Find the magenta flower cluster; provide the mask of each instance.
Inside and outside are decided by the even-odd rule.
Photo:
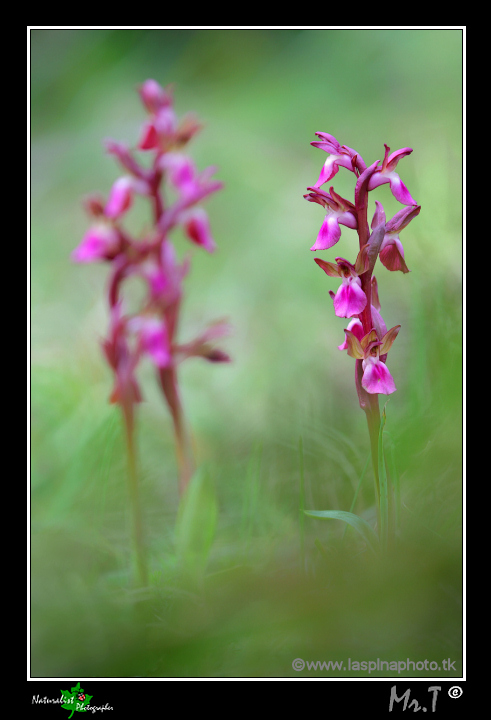
[[[199,204],[222,187],[222,183],[213,179],[214,166],[199,173],[191,159],[182,150],[201,127],[193,116],[186,116],[179,123],[174,110],[171,89],[161,87],[155,80],[146,80],[139,89],[139,94],[147,114],[135,150],[112,140],[106,142],[106,150],[117,159],[125,173],[114,182],[107,199],[94,195],[86,199],[85,206],[92,221],[90,228],[72,254],[72,259],[78,263],[107,262],[111,268],[107,295],[110,313],[109,332],[102,344],[105,356],[114,374],[114,385],[110,401],[120,403],[128,420],[134,403],[141,401],[141,394],[135,371],[142,357],[146,355],[156,368],[163,392],[170,408],[181,444],[183,433],[175,369],[178,363],[191,356],[198,356],[212,362],[229,361],[228,355],[214,346],[215,341],[228,333],[229,325],[221,321],[206,329],[192,341],[182,344],[178,342],[177,335],[184,280],[190,268],[189,255],[181,262],[170,239],[171,232],[180,226],[189,242],[210,253],[216,249],[206,212]],[[147,200],[151,210],[151,220],[149,228],[143,237],[135,238],[122,224],[138,195]],[[141,280],[145,289],[141,306],[129,313],[122,292],[124,281],[135,276]]]
[[[317,131],[319,139],[310,144],[329,153],[315,186],[308,187],[304,198],[323,207],[326,213],[312,251],[327,250],[337,244],[341,236],[341,225],[357,230],[359,238],[359,251],[354,264],[341,257],[336,257],[333,263],[318,258],[314,259],[327,275],[341,279],[341,284],[336,293],[330,292],[334,305],[335,314],[339,317],[351,319],[345,331],[345,341],[339,348],[361,363],[360,403],[363,391],[370,394],[390,394],[396,390],[394,381],[386,365],[387,354],[399,332],[400,324],[388,330],[380,313],[377,283],[373,271],[377,256],[388,271],[409,272],[404,256],[404,251],[399,234],[420,212],[420,206],[415,202],[396,171],[398,161],[413,151],[409,147],[392,153],[386,144],[383,162],[378,161],[367,167],[361,155],[355,150],[338,142],[334,136]],[[405,206],[387,223],[382,203],[375,201],[376,208],[371,224],[372,233],[370,234],[367,217],[368,193],[384,183],[389,183],[393,196]],[[332,186],[327,192],[320,187],[333,179],[341,166],[354,174],[356,178],[354,203],[336,194]]]

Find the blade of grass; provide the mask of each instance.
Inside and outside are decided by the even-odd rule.
[[[380,507],[380,526],[379,530],[382,549],[387,549],[388,539],[388,526],[389,522],[388,513],[388,501],[387,480],[383,444],[383,432],[386,421],[386,409],[387,401],[384,406],[381,419],[380,426],[378,444],[378,463],[379,485],[380,493],[379,497]]]
[[[351,513],[352,513],[356,503],[359,491],[369,465],[371,457],[371,454],[369,454],[359,480],[349,511]],[[348,527],[348,523],[345,527],[343,534],[343,540],[344,540]]]
[[[395,456],[395,443],[390,433],[385,430],[384,433],[388,437],[390,441],[386,449],[386,453],[388,457],[389,470],[394,488],[395,500],[395,529],[398,533],[400,529],[400,510],[401,506],[400,491],[400,485]]]
[[[352,513],[344,511],[312,511],[304,510],[305,514],[312,517],[323,519],[332,519],[341,520],[347,523],[356,529],[359,534],[364,538],[370,548],[375,552],[379,543],[376,534],[370,525],[362,518]]]
[[[300,542],[300,558],[302,571],[305,571],[305,546],[304,529],[305,515],[304,511],[305,507],[304,478],[304,468],[303,445],[303,439],[300,435],[299,442],[299,463],[300,477],[299,500],[299,520]]]

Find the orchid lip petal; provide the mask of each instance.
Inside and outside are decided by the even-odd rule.
[[[379,255],[381,263],[390,271],[402,271],[404,274],[410,272],[406,264],[404,257],[404,252],[402,244],[397,236],[386,235],[382,244]]]
[[[362,380],[362,386],[369,394],[390,394],[396,391],[396,387],[393,379],[385,364],[376,358],[371,358],[364,362],[364,372]]]
[[[321,227],[315,243],[310,249],[313,251],[328,249],[334,246],[339,240],[341,236],[341,230],[339,226],[339,222],[336,214],[332,213],[326,215]]]
[[[366,294],[361,288],[361,284],[358,278],[349,277],[351,278],[343,278],[343,281],[335,296],[334,301],[335,314],[339,317],[349,318],[359,314],[365,309],[367,302]]]
[[[84,236],[81,242],[71,254],[71,258],[74,262],[87,263],[99,261],[107,259],[117,251],[120,241],[118,233],[111,227],[101,225],[92,227]]]
[[[182,219],[186,234],[194,243],[202,247],[210,253],[216,249],[216,245],[211,233],[207,214],[202,208],[197,208],[187,213]]]
[[[106,216],[112,219],[116,219],[118,218],[129,209],[132,203],[133,187],[133,180],[130,178],[125,176],[120,178],[113,184],[108,201],[105,208],[104,212]]]
[[[332,179],[339,170],[338,165],[335,160],[337,156],[330,156],[324,164],[322,168],[318,179],[314,186],[316,189],[327,182]]]
[[[383,184],[390,182],[390,178],[386,175],[379,171],[376,171],[371,177],[368,182],[368,190],[370,191]]]
[[[407,188],[400,178],[398,174],[392,171],[388,176],[390,180],[390,185],[391,191],[394,197],[400,202],[405,205],[416,205],[418,204],[414,201]]]

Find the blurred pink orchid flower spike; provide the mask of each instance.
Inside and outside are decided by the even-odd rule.
[[[105,358],[114,374],[114,387],[109,400],[120,405],[124,418],[128,451],[130,490],[133,506],[133,536],[140,583],[146,583],[147,573],[138,500],[134,437],[135,405],[143,400],[136,376],[138,366],[144,357],[153,364],[159,385],[170,412],[174,429],[179,478],[179,493],[184,494],[194,470],[194,462],[182,408],[177,371],[179,363],[190,357],[199,357],[213,363],[230,362],[230,356],[215,345],[230,331],[230,325],[223,320],[200,332],[195,339],[182,344],[177,340],[183,292],[183,282],[191,267],[189,253],[181,263],[169,234],[180,227],[189,242],[189,246],[212,253],[216,250],[208,216],[201,204],[206,198],[222,188],[222,183],[213,179],[214,166],[198,172],[193,162],[182,150],[202,127],[191,114],[179,122],[174,110],[171,88],[164,88],[154,80],[146,80],[138,90],[147,118],[141,129],[135,149],[113,140],[105,141],[107,152],[115,157],[124,172],[114,183],[106,200],[99,195],[90,195],[83,203],[93,223],[70,257],[77,263],[107,262],[110,270],[107,296],[110,320],[109,335],[102,343]],[[152,224],[143,237],[136,237],[122,225],[137,195],[147,200],[151,206]],[[136,277],[143,279],[146,292],[140,306],[126,315],[124,296],[125,279]],[[140,162],[138,152],[144,156],[145,162]]]
[[[318,139],[310,144],[328,154],[315,185],[308,187],[304,198],[323,207],[326,213],[312,251],[329,250],[341,240],[341,225],[357,231],[359,242],[359,251],[354,264],[342,257],[336,257],[332,262],[316,257],[315,262],[329,277],[341,279],[341,284],[336,292],[329,290],[336,316],[351,319],[345,331],[345,342],[337,346],[355,360],[355,384],[360,405],[367,417],[374,475],[380,534],[386,539],[388,523],[384,515],[387,505],[384,501],[386,486],[380,476],[379,439],[381,424],[378,395],[392,395],[396,390],[395,382],[387,367],[387,354],[399,332],[401,326],[397,325],[388,330],[380,312],[378,286],[373,273],[377,257],[387,270],[408,273],[403,246],[399,235],[420,212],[421,208],[412,197],[396,170],[400,160],[412,153],[412,149],[406,147],[392,153],[386,144],[383,162],[378,160],[368,167],[357,150],[341,144],[329,133],[316,132]],[[391,193],[404,207],[387,222],[382,204],[375,200],[375,209],[370,228],[368,221],[368,194],[387,182],[390,186]],[[336,176],[340,168],[344,168],[355,175],[354,200],[350,201],[337,194],[331,185],[328,193],[320,187]]]

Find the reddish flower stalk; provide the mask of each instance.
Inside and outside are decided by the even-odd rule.
[[[413,151],[408,147],[390,154],[390,149],[386,144],[383,164],[377,161],[368,167],[356,151],[339,143],[331,134],[316,132],[321,141],[313,141],[312,145],[329,153],[315,186],[307,188],[309,192],[303,198],[323,206],[327,212],[312,251],[330,249],[339,241],[341,234],[340,224],[356,229],[359,237],[359,252],[354,265],[344,258],[336,257],[334,263],[315,257],[316,263],[331,277],[341,277],[342,283],[336,294],[330,290],[336,316],[352,318],[345,332],[345,341],[339,348],[355,359],[355,382],[360,406],[366,414],[370,439],[377,508],[380,509],[379,461],[378,452],[380,425],[379,394],[390,394],[397,389],[386,364],[387,354],[400,329],[399,324],[388,331],[380,313],[377,283],[373,273],[377,257],[389,271],[409,272],[399,234],[421,210],[394,169],[400,159]],[[387,223],[383,206],[376,200],[376,209],[371,224],[371,234],[368,222],[368,193],[383,183],[388,183],[395,198],[406,206]],[[331,180],[341,166],[354,173],[356,179],[354,202],[341,198],[331,186],[328,193],[321,189],[322,185]]]
[[[143,399],[135,373],[142,356],[147,356],[155,367],[158,380],[173,421],[179,474],[179,492],[185,491],[194,470],[194,462],[184,420],[178,384],[177,366],[184,359],[194,356],[213,362],[228,362],[228,354],[214,347],[214,340],[227,334],[229,327],[225,322],[215,323],[191,342],[180,344],[177,337],[184,279],[189,271],[190,257],[179,262],[169,235],[179,225],[191,243],[213,253],[216,246],[210,230],[207,213],[197,204],[222,187],[222,183],[211,179],[216,168],[210,167],[199,174],[190,158],[180,151],[202,127],[190,115],[178,123],[173,107],[173,99],[169,88],[164,89],[155,80],[146,80],[139,89],[140,97],[149,117],[143,126],[136,150],[151,156],[151,163],[142,164],[128,146],[111,140],[106,142],[106,150],[116,158],[126,173],[113,184],[107,200],[95,195],[85,199],[85,208],[94,222],[71,257],[76,262],[85,263],[106,261],[111,267],[107,295],[110,314],[110,331],[102,346],[106,359],[114,374],[114,386],[110,399],[121,406],[126,430],[130,489],[133,511],[133,535],[140,581],[146,583],[146,571],[138,496],[134,432],[135,405]],[[123,218],[131,208],[136,194],[146,198],[151,205],[152,227],[143,238],[134,238],[123,226]],[[130,313],[126,312],[122,291],[125,279],[138,276],[145,284],[146,294],[140,307]]]

